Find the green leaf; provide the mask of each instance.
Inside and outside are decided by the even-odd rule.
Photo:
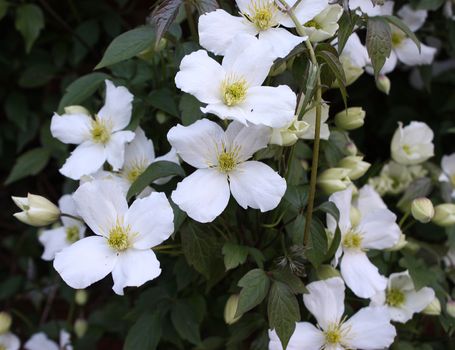
[[[136,179],[129,189],[127,195],[128,200],[132,198],[133,196],[138,194],[154,181],[158,179],[170,176],[175,176],[177,175],[183,177],[185,176],[184,170],[182,169],[180,165],[173,162],[167,161],[156,161],[148,166],[146,170]]]
[[[17,158],[16,162],[6,180],[4,185],[7,185],[31,175],[35,175],[39,173],[47,164],[50,158],[50,153],[48,149],[44,148],[35,148],[35,149],[28,151]]]
[[[164,89],[159,89],[154,91],[147,97],[147,101],[154,107],[167,113],[175,117],[179,117],[179,113],[178,111],[176,102],[174,98],[175,95],[167,88],[162,88]]]
[[[282,282],[274,281],[270,289],[268,300],[268,310],[269,328],[275,330],[281,342],[283,349],[286,349],[290,338],[294,331],[296,322],[300,321],[300,312],[298,303],[296,297],[288,286]]]
[[[428,10],[435,11],[444,4],[445,1],[446,3],[446,0],[421,0],[417,2],[416,10]]]
[[[196,7],[200,15],[204,14],[205,13],[214,11],[218,9],[219,9],[219,5],[217,1],[218,0],[191,0],[192,4]]]
[[[105,80],[110,78],[108,74],[100,73],[96,72],[83,76],[79,78],[73,82],[65,89],[65,93],[60,101],[58,108],[59,113],[63,113],[64,107],[72,105],[76,105],[81,103],[96,92],[96,91]]]
[[[242,264],[245,263],[249,253],[248,247],[228,242],[224,244],[222,249],[222,253],[224,257],[224,263],[227,270],[233,269]]]
[[[312,222],[311,220],[310,235],[308,245],[307,256],[311,263],[316,267],[320,265],[325,259],[327,252],[327,235],[324,227],[317,217],[313,217]]]
[[[142,315],[130,329],[128,332],[123,349],[126,350],[153,350],[157,348],[161,336],[162,326],[162,319],[159,314],[160,313],[154,312],[156,313],[149,313]]]
[[[171,319],[175,329],[181,338],[187,340],[193,344],[196,345],[201,342],[200,331],[200,323],[202,319],[199,315],[204,314],[205,310],[202,310],[202,312],[198,312],[198,303],[194,303],[190,298],[189,300],[178,300],[173,306],[171,312]],[[205,303],[201,306],[205,309]]]
[[[371,60],[375,75],[376,79],[377,78],[386,60],[390,56],[391,50],[391,30],[390,26],[383,18],[379,17],[372,17],[368,19],[366,39],[366,45],[369,56]]]
[[[193,96],[189,94],[183,94],[180,100],[179,105],[179,109],[181,116],[182,124],[185,126],[189,125],[202,118],[204,115],[201,110],[201,103]]]
[[[289,268],[285,268],[287,269],[283,269],[272,271],[272,278],[280,282],[284,283],[291,289],[294,294],[301,294],[306,293],[308,292],[304,284],[300,278],[294,274],[292,272]]]
[[[170,26],[175,19],[177,15],[181,5],[183,4],[183,0],[162,0],[154,9],[151,15],[151,19],[154,24],[156,28],[156,42],[158,43]]]
[[[25,69],[21,74],[18,81],[19,86],[26,88],[33,88],[45,85],[47,83],[52,79],[56,71],[55,67],[49,64],[38,64],[40,63],[29,66]]]
[[[339,26],[338,35],[337,49],[339,54],[341,54],[349,37],[350,37],[359,18],[359,16],[353,12],[343,12],[343,14],[338,22]]]
[[[325,256],[324,261],[328,261],[332,259],[334,256],[341,242],[341,232],[338,226],[337,227],[335,233],[329,248]]]
[[[309,186],[307,185],[299,185],[295,186],[291,185],[287,187],[286,192],[284,196],[284,199],[292,205],[292,207],[299,211],[302,211],[305,207],[307,205],[309,193]]]
[[[14,123],[17,127],[23,131],[26,131],[27,127],[27,120],[29,116],[29,109],[28,105],[27,100],[23,94],[14,91],[8,95],[4,104],[4,108],[7,118]]]
[[[404,211],[407,211],[413,200],[420,197],[424,197],[428,196],[431,192],[433,188],[432,182],[430,178],[426,177],[422,177],[413,181],[408,187],[403,195],[397,204],[397,206]]]
[[[236,316],[239,316],[252,309],[263,301],[267,295],[270,285],[270,280],[264,270],[260,269],[254,269],[245,274],[239,281],[237,286],[242,287],[239,297],[239,301],[236,313]]]
[[[335,204],[332,202],[328,201],[323,203],[316,208],[315,207],[315,211],[321,211],[327,214],[329,214],[337,221],[335,222],[339,222],[340,215],[339,210]]]
[[[382,16],[384,19],[404,32],[409,38],[413,40],[416,45],[419,49],[419,52],[421,48],[421,44],[419,40],[414,33],[410,29],[406,23],[405,23],[399,18],[395,16],[391,15],[385,15],[387,16]]]
[[[152,46],[155,39],[155,29],[151,26],[142,26],[121,34],[112,41],[107,48],[100,62],[96,65],[94,69],[99,69],[128,59],[133,57]]]
[[[9,6],[9,2],[5,0],[0,0],[0,20],[3,19],[3,18],[6,14]]]
[[[407,269],[414,283],[415,287],[417,291],[424,287],[432,284],[437,280],[438,276],[433,270],[428,267],[426,263],[422,260],[413,256],[407,252],[403,252],[403,258],[399,262],[400,266]]]
[[[25,43],[26,53],[30,52],[31,48],[38,37],[41,31],[44,27],[44,18],[41,8],[34,4],[23,4],[18,7],[16,11],[15,28],[20,32],[24,39]]]

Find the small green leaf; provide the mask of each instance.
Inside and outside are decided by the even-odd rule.
[[[341,54],[349,37],[350,37],[358,20],[359,20],[359,16],[352,11],[350,12],[343,12],[343,14],[338,22],[339,26],[338,35],[337,49],[339,54]]]
[[[181,5],[183,4],[183,0],[162,0],[154,9],[151,15],[151,19],[154,24],[156,28],[156,42],[159,42],[162,37],[169,28],[172,23],[175,19],[177,15]]]
[[[183,94],[180,100],[179,105],[179,109],[181,116],[182,124],[185,126],[189,125],[198,120],[202,118],[204,115],[201,110],[201,103],[193,96],[189,94]]]
[[[16,11],[15,28],[21,33],[23,37],[25,42],[26,52],[30,52],[31,48],[38,37],[41,31],[44,27],[44,18],[41,8],[34,4],[23,4],[18,7]]]
[[[142,26],[121,34],[112,41],[107,48],[100,62],[96,65],[94,69],[99,69],[128,59],[133,57],[152,46],[155,39],[155,29],[151,26]]]
[[[292,273],[292,271],[288,268],[284,269],[283,269],[272,271],[272,278],[276,280],[284,283],[291,289],[294,294],[301,294],[306,293],[308,292],[304,284],[299,277]]]
[[[182,169],[180,165],[173,162],[167,161],[156,161],[148,166],[146,170],[136,179],[129,189],[127,195],[128,200],[139,193],[143,190],[149,185],[156,180],[162,178],[170,176],[175,176],[177,175],[183,177],[185,176],[184,170]]]
[[[397,27],[405,33],[409,38],[413,40],[413,41],[419,49],[419,52],[421,48],[421,44],[419,40],[414,33],[410,29],[406,23],[405,23],[399,18],[395,16],[391,15],[385,15],[387,16],[382,16],[383,18],[393,25]]]
[[[178,111],[176,102],[174,98],[175,95],[167,88],[162,88],[164,89],[159,89],[155,90],[148,96],[146,100],[154,107],[169,114],[170,115],[175,117],[179,117],[179,113]]]
[[[308,245],[307,256],[311,263],[316,267],[320,265],[325,259],[327,252],[327,236],[324,225],[321,223],[317,217],[313,217],[311,224],[310,231],[310,235]]]
[[[379,17],[372,17],[368,19],[366,39],[366,45],[369,56],[371,60],[375,75],[376,79],[377,78],[386,60],[390,55],[392,46],[391,45],[391,30],[390,26],[383,18]]]
[[[219,7],[217,0],[191,0],[192,4],[196,7],[200,15],[204,14],[205,13],[214,11],[218,9]]]
[[[5,0],[0,0],[0,20],[3,19],[3,18],[6,14],[9,6],[9,2]]]
[[[252,309],[263,301],[267,295],[270,285],[270,280],[266,273],[261,269],[254,269],[245,274],[239,281],[237,286],[242,287],[239,297],[239,301],[236,313],[237,316],[243,315],[246,312]]]
[[[21,74],[18,81],[19,86],[26,88],[33,88],[45,85],[47,83],[52,79],[56,71],[55,67],[50,64],[41,64],[37,64],[31,65],[24,70]]]
[[[187,340],[193,344],[196,345],[201,342],[200,333],[200,324],[201,320],[198,318],[198,314],[196,309],[197,305],[192,303],[188,300],[186,302],[182,300],[178,300],[173,306],[171,312],[171,319],[174,327],[181,338]]]
[[[35,175],[39,173],[47,164],[50,158],[50,153],[48,149],[44,148],[35,148],[35,149],[28,151],[20,156],[17,160],[13,168],[5,181],[5,186],[31,175]]]
[[[343,67],[339,59],[337,51],[331,45],[327,44],[321,44],[316,48],[320,48],[316,52],[316,57],[320,58],[324,63],[326,63],[336,80],[338,84],[338,87],[342,96],[345,107],[347,107],[346,76]]]
[[[224,263],[227,270],[233,269],[242,264],[246,261],[249,252],[248,247],[228,242],[224,244],[222,249],[222,253],[224,257]]]
[[[332,202],[328,201],[323,203],[316,208],[315,207],[315,211],[321,211],[327,214],[329,214],[337,221],[335,222],[339,222],[340,215],[339,210],[335,204]]]
[[[293,208],[299,211],[303,210],[307,204],[309,193],[309,186],[307,185],[299,185],[295,186],[291,185],[292,186],[288,186],[286,192],[284,196],[284,199],[291,204]]]
[[[151,313],[143,314],[129,330],[127,335],[123,349],[126,350],[153,350],[157,348],[159,341],[161,337],[162,325],[162,317],[160,317],[159,313],[155,312],[156,313]]]

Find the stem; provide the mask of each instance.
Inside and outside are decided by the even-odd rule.
[[[406,219],[409,217],[410,213],[409,209],[403,216],[399,222],[399,227],[402,228],[404,223],[405,223]]]
[[[61,213],[60,216],[63,217],[63,216],[66,217],[79,221],[83,223],[84,223],[84,220],[82,218],[75,216],[74,216],[70,214],[65,213]]]
[[[191,6],[188,1],[185,1],[185,10],[188,23],[192,38],[196,41],[198,41],[198,34],[192,12]]]

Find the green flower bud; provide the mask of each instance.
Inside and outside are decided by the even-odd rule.
[[[384,75],[380,75],[376,81],[376,85],[379,90],[384,93],[388,95],[390,91],[391,85],[391,83],[388,77]]]
[[[237,316],[236,315],[239,299],[239,295],[237,294],[232,294],[228,299],[225,305],[224,314],[224,318],[225,322],[229,325],[233,324],[239,320],[242,316],[243,315]]]
[[[339,162],[337,166],[341,168],[345,168],[350,170],[348,174],[348,177],[352,180],[356,180],[363,176],[368,170],[370,168],[371,164],[367,162],[363,161],[363,157],[361,156],[349,156],[344,158]]]
[[[440,226],[446,227],[451,226],[455,224],[455,204],[447,203],[444,204],[436,205],[434,209],[435,213],[433,217],[432,222]]]
[[[426,223],[430,222],[433,217],[435,213],[435,211],[432,202],[427,198],[424,197],[420,198],[414,199],[411,205],[411,212],[413,217],[418,221],[422,223]]]
[[[77,319],[74,324],[74,332],[78,338],[82,338],[85,334],[87,330],[88,326],[86,320],[82,319]]]
[[[85,290],[81,289],[79,290],[77,290],[75,294],[75,301],[77,305],[81,306],[85,305],[88,299],[88,294]]]
[[[339,167],[335,168],[331,168],[324,171],[319,175],[317,182],[318,184],[323,190],[327,195],[329,195],[335,192],[344,190],[352,183],[348,176],[350,169],[341,168]]]
[[[350,107],[340,112],[335,115],[335,122],[336,126],[342,129],[347,130],[353,130],[359,128],[364,125],[364,121],[366,113],[361,107]]]
[[[422,312],[423,314],[436,316],[441,314],[441,305],[439,300],[436,296],[431,303],[427,305],[423,311]]]
[[[8,332],[10,328],[12,321],[12,319],[10,315],[6,312],[2,311],[1,313],[0,311],[0,335]]]

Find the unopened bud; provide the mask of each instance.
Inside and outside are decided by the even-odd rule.
[[[449,300],[446,305],[446,308],[447,314],[453,318],[455,318],[455,300]]]
[[[340,161],[337,166],[343,168],[349,169],[348,177],[352,180],[356,180],[363,176],[368,170],[370,168],[371,164],[367,162],[363,161],[363,157],[361,156],[349,156],[340,160]]]
[[[76,335],[78,338],[82,338],[85,334],[87,330],[88,326],[86,320],[82,319],[77,319],[74,324],[74,331]]]
[[[10,328],[12,321],[12,319],[10,315],[6,312],[2,311],[1,313],[0,311],[0,335],[8,332]]]
[[[348,142],[346,145],[346,149],[347,153],[354,156],[357,155],[358,151],[358,150],[354,142]]]
[[[336,126],[342,129],[347,130],[353,130],[359,128],[364,125],[364,121],[366,113],[361,107],[350,107],[340,112],[335,115],[335,122]]]
[[[81,289],[79,290],[77,290],[75,294],[75,301],[77,305],[81,306],[85,305],[88,299],[88,294],[85,290]]]
[[[435,297],[430,304],[428,304],[422,312],[424,314],[429,315],[436,316],[441,314],[441,305],[439,299],[436,297]]]
[[[156,118],[159,124],[164,124],[169,118],[167,114],[161,111],[158,111],[156,114]]]
[[[398,242],[392,247],[385,250],[392,251],[396,251],[400,250],[405,247],[408,243],[407,239],[406,241],[406,237],[401,231]]]
[[[60,215],[60,211],[58,207],[44,197],[38,195],[28,194],[28,197],[12,197],[13,200],[18,207],[24,211],[16,213],[13,215],[20,221],[29,225],[39,227],[48,225],[53,223],[58,220]]]
[[[317,268],[316,273],[319,279],[323,280],[335,277],[340,277],[340,275],[339,271],[334,268],[330,265],[326,264],[322,264],[324,265],[321,265]]]
[[[330,168],[322,172],[319,176],[317,181],[318,185],[322,188],[325,193],[329,195],[335,192],[341,191],[346,189],[351,183],[351,182],[348,176],[350,169],[341,168],[337,167],[335,168]]]
[[[388,77],[384,75],[380,75],[377,79],[376,81],[376,85],[379,90],[384,93],[388,95],[390,91],[391,85],[391,83]]]
[[[455,204],[447,203],[443,204],[441,204],[434,207],[435,212],[433,217],[432,222],[440,226],[446,227],[451,226],[455,224]]]
[[[224,317],[225,323],[229,325],[233,324],[239,320],[242,316],[243,315],[236,316],[239,299],[239,295],[237,294],[232,294],[228,299],[225,306],[224,313]]]
[[[73,106],[68,106],[64,108],[65,114],[79,114],[90,115],[90,113],[85,107],[78,105],[71,105]]]
[[[411,212],[413,217],[418,221],[422,223],[426,223],[430,222],[433,217],[435,213],[435,211],[432,202],[428,198],[422,197],[423,198],[418,198],[413,200],[411,207]]]

